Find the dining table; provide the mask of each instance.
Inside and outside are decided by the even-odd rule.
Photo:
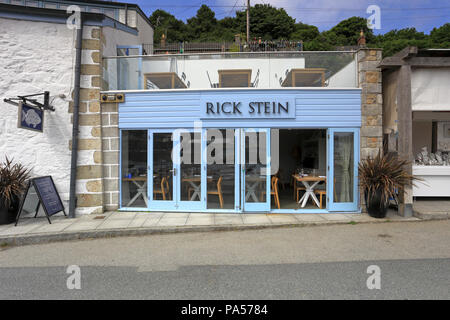
[[[197,196],[200,202],[201,196],[200,198],[201,192],[201,175],[195,175],[193,176],[187,176],[182,178],[182,182],[186,182],[192,187],[194,192],[193,193],[190,198],[190,201],[194,201]],[[212,176],[207,176],[207,181],[208,183],[212,182],[213,178]]]
[[[138,176],[129,178],[124,178],[121,180],[131,182],[135,185],[137,186],[137,192],[135,196],[130,200],[126,206],[128,207],[136,201],[139,197],[140,196],[142,196],[146,206],[148,207],[147,186],[147,176]]]
[[[304,185],[305,189],[305,193],[304,194],[300,199],[298,203],[300,204],[301,202],[301,207],[304,208],[309,198],[311,198],[320,209],[320,203],[316,196],[314,191],[317,185],[321,182],[326,182],[326,176],[322,176],[304,175],[295,174],[292,176],[296,179],[295,180],[300,182]]]
[[[256,194],[259,189],[260,184],[267,180],[267,176],[257,175],[246,175],[245,178],[245,186],[246,188],[245,201],[248,201],[250,197],[251,199],[252,197],[253,202],[260,202]]]

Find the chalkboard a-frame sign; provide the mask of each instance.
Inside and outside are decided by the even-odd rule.
[[[20,205],[15,225],[17,226],[24,204],[29,194],[29,189],[33,186],[35,190],[39,200],[37,204],[35,216],[35,219],[39,211],[41,204],[43,208],[49,223],[51,224],[50,217],[55,214],[62,211],[66,217],[67,216],[65,212],[63,204],[58,193],[55,185],[51,176],[44,176],[30,179],[27,188]]]

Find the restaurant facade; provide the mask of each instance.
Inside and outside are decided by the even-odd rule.
[[[361,203],[357,172],[359,159],[377,153],[381,145],[381,78],[376,67],[381,58],[380,50],[361,49],[356,51],[315,53],[313,52],[214,54],[108,57],[104,58],[105,69],[103,76],[105,88],[101,93],[102,133],[101,157],[97,156],[102,165],[102,202],[103,210],[139,211],[212,212],[242,213],[247,212],[297,213],[361,212]]]

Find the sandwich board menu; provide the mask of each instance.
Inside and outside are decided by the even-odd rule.
[[[15,226],[18,222],[23,209],[24,204],[26,200],[30,195],[30,189],[33,187],[38,197],[38,204],[37,202],[35,217],[37,216],[41,204],[43,208],[49,223],[51,224],[50,217],[55,214],[62,211],[66,217],[65,210],[53,180],[51,176],[44,176],[30,179],[27,188],[20,205]]]

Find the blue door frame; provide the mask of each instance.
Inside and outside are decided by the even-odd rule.
[[[165,130],[148,130],[148,149],[147,153],[148,169],[148,206],[147,210],[151,208],[152,209],[165,210],[177,210],[177,204],[178,188],[176,188],[176,169],[177,167],[174,160],[172,158],[172,186],[169,186],[171,190],[171,200],[155,200],[153,196],[153,188],[154,184],[153,179],[153,171],[154,163],[153,159],[154,134],[161,133],[170,133],[173,135],[174,130],[169,129]],[[175,139],[172,139],[172,144],[174,150]]]
[[[328,141],[328,181],[332,182],[327,184],[327,203],[328,211],[333,212],[339,211],[340,212],[354,212],[358,210],[359,201],[358,184],[358,166],[360,154],[360,147],[359,129],[353,128],[330,128],[327,133]],[[352,171],[353,179],[353,184],[352,188],[353,198],[352,202],[336,202],[338,201],[335,197],[335,175],[334,168],[335,160],[334,139],[336,133],[353,133],[353,173]]]
[[[181,196],[182,192],[181,188],[182,184],[181,178],[182,174],[181,167],[181,160],[180,156],[181,152],[181,133],[201,133],[201,150],[206,150],[206,134],[205,130],[193,129],[178,129],[174,131],[174,141],[173,158],[176,175],[174,181],[174,189],[176,189],[176,208],[189,211],[196,210],[206,210],[206,190],[207,182],[206,171],[205,152],[202,151],[201,158],[201,192],[199,201],[194,201],[182,200]]]

